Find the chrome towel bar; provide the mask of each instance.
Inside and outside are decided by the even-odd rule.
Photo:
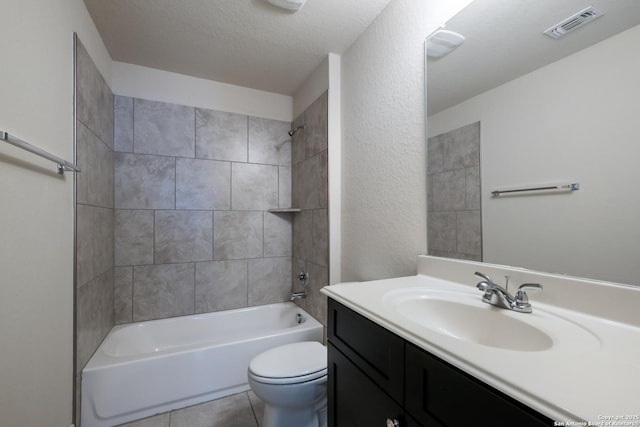
[[[0,140],[4,141],[10,144],[27,151],[49,160],[57,164],[57,174],[63,174],[67,171],[81,172],[81,168],[76,165],[41,149],[14,136],[5,131],[0,131]]]
[[[580,183],[571,183],[569,184],[547,185],[543,186],[533,187],[520,188],[504,190],[497,190],[490,192],[494,197],[498,197],[502,195],[509,194],[526,192],[535,191],[556,191],[560,190],[571,191],[575,191],[580,189]]]

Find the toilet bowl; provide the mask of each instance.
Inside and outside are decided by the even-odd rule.
[[[250,362],[248,372],[248,381],[252,390],[265,404],[262,427],[326,427],[326,393],[327,371],[327,348],[319,342],[299,342],[273,348],[258,355]]]

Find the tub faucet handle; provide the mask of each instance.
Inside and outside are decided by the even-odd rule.
[[[308,286],[308,282],[310,277],[308,272],[303,269],[301,269],[298,275],[298,280],[302,282],[303,287],[305,288]]]

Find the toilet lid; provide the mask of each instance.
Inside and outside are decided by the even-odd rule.
[[[325,346],[318,342],[299,342],[273,348],[257,356],[250,362],[249,369],[251,373],[257,376],[267,378],[289,378],[305,376],[327,369],[327,350]]]

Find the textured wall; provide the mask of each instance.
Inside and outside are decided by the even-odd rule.
[[[480,123],[476,122],[428,139],[427,155],[428,159],[428,254],[431,255],[482,261],[481,193],[480,178]]]
[[[343,56],[343,94],[342,235],[342,281],[371,279],[414,274],[416,254],[426,252],[426,171],[423,44],[425,38],[436,26],[438,21],[429,16],[429,2],[405,0],[397,0],[392,2]]]
[[[342,77],[342,155],[342,281],[364,280],[416,274],[416,255],[427,251],[426,202],[427,197],[424,78],[424,39],[471,0],[393,0],[342,57],[343,70]]]
[[[122,323],[230,309],[288,300],[291,274],[291,216],[268,213],[271,208],[291,207],[291,145],[287,133],[291,123],[238,114],[120,96],[116,96],[115,105],[115,294],[115,323]]]
[[[114,180],[113,139],[113,94],[79,39],[76,48],[76,159],[83,171],[77,175],[76,198],[76,337],[76,412],[80,407],[79,402],[81,391],[81,371],[102,340],[113,326],[114,262],[113,236],[114,230],[114,208],[113,186]]]
[[[329,257],[328,190],[328,136],[327,131],[328,93],[324,92],[301,114],[294,121],[293,126],[307,125],[305,129],[299,131],[292,137],[292,206],[300,208],[301,212],[294,214],[293,227],[293,291],[297,292],[303,289],[296,276],[302,268],[309,273],[310,277],[306,290],[308,298],[295,301],[326,326],[326,316],[327,312],[326,297],[318,291],[329,283]]]

